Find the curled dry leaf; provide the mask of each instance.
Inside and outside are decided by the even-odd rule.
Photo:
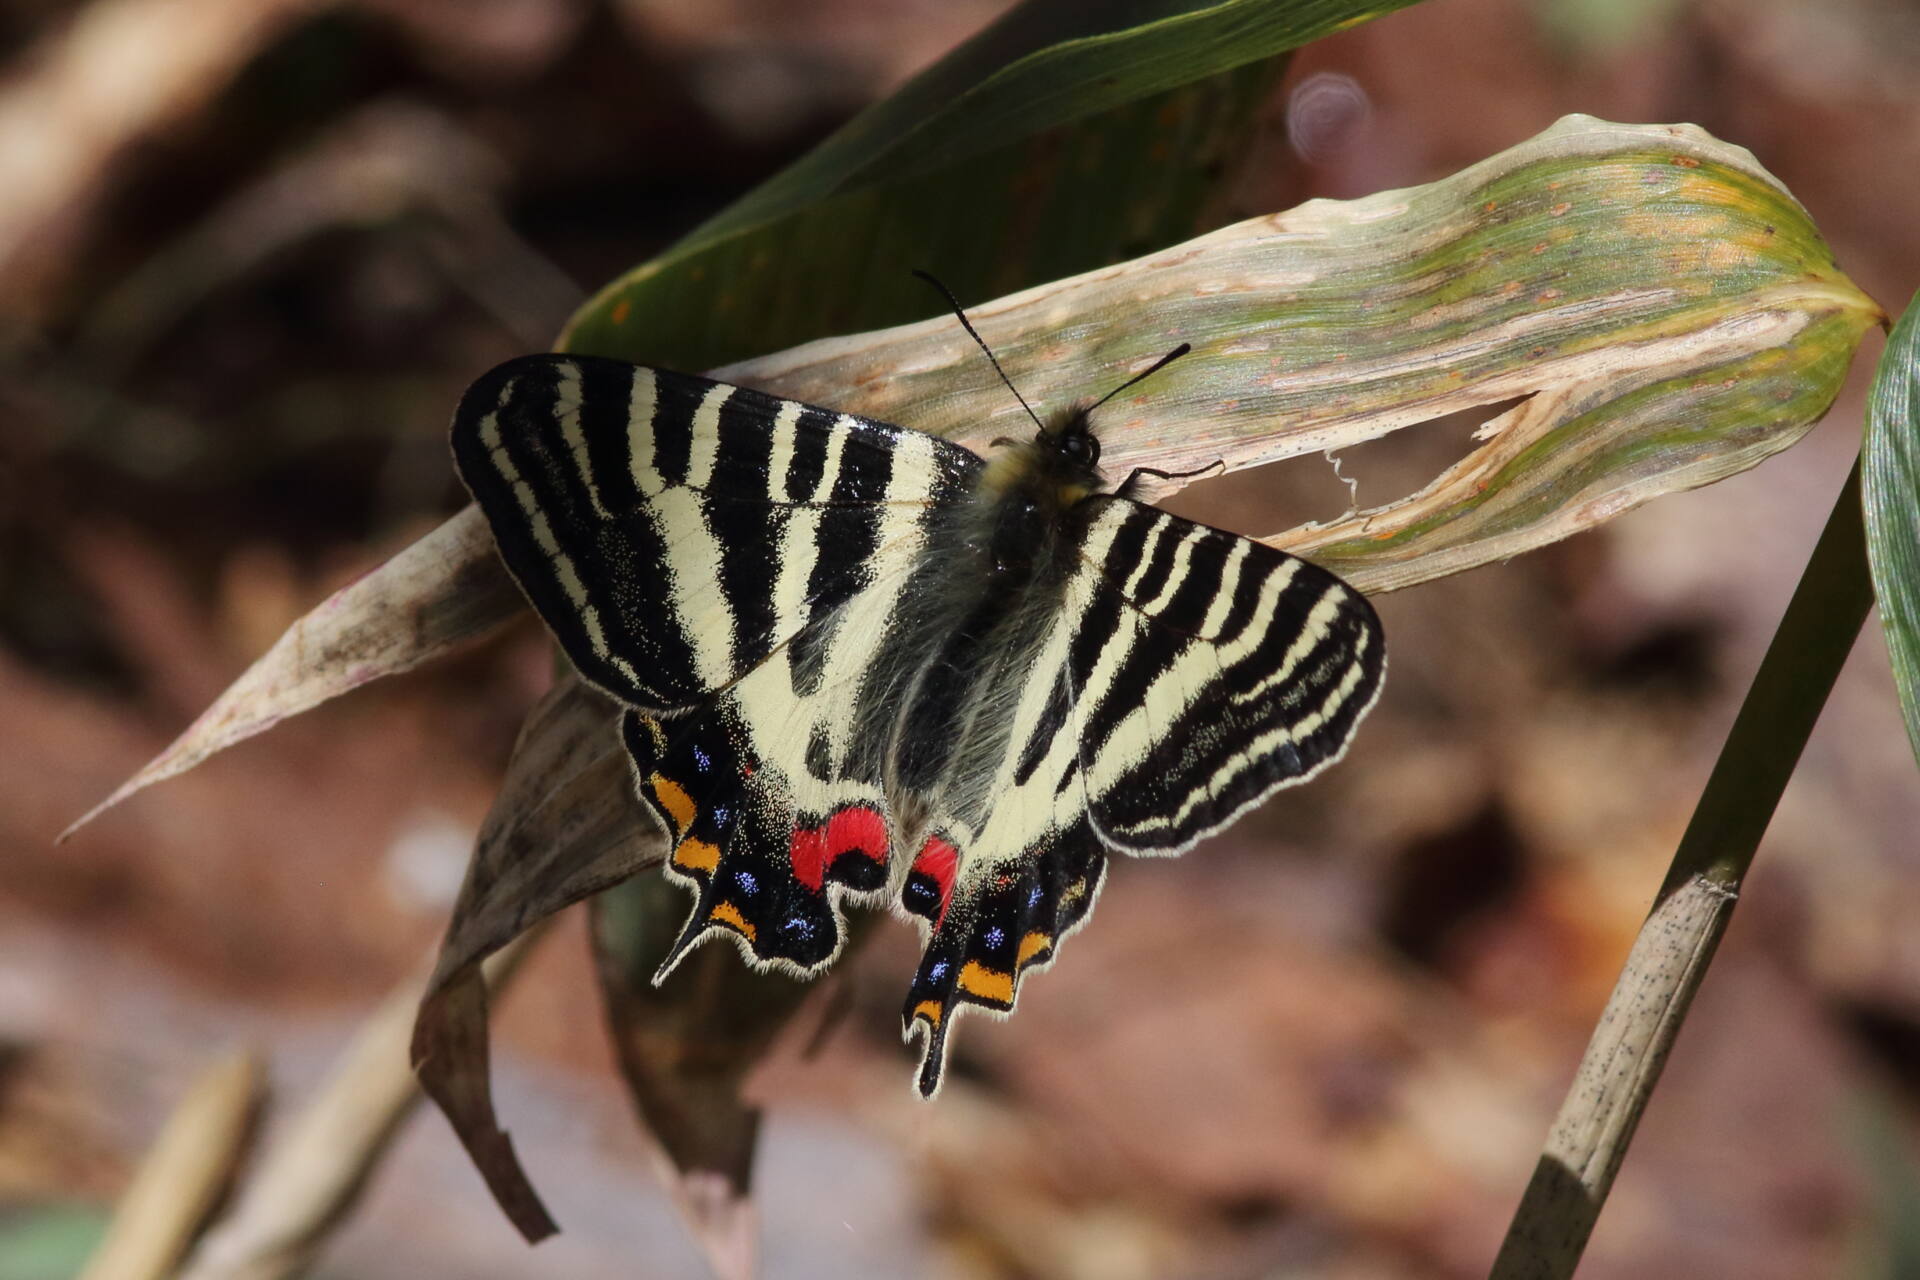
[[[146,787],[190,769],[217,752],[371,680],[412,669],[492,631],[523,607],[522,597],[498,561],[483,516],[470,506],[365,576],[343,588],[300,619],[163,752],[60,835],[62,842],[98,815]]]
[[[1791,444],[1826,411],[1862,334],[1883,313],[1842,274],[1803,209],[1748,153],[1689,126],[1625,126],[1573,115],[1531,140],[1433,184],[1343,202],[1319,201],[1231,227],[1135,261],[1027,290],[971,310],[975,325],[1030,402],[1051,406],[1099,392],[1181,340],[1195,349],[1102,419],[1103,455],[1116,475],[1143,464],[1178,473],[1219,463],[1229,471],[1362,443],[1455,412],[1527,398],[1483,427],[1480,446],[1418,493],[1326,526],[1307,525],[1267,540],[1310,555],[1367,591],[1391,590],[1509,557],[1601,523],[1656,496],[1720,480]],[[717,374],[981,445],[1015,427],[1022,413],[948,317],[877,333],[822,341],[720,370]]]
[[[1883,313],[1840,272],[1802,207],[1746,152],[1690,126],[1622,125],[1571,115],[1536,137],[1442,181],[1347,202],[1315,201],[1125,263],[1024,291],[971,310],[975,323],[1030,402],[1050,406],[1098,391],[1183,339],[1195,350],[1103,419],[1103,445],[1112,470],[1240,468],[1369,441],[1452,412],[1527,397],[1483,428],[1481,445],[1418,493],[1326,526],[1306,525],[1268,540],[1309,554],[1369,592],[1395,589],[1505,558],[1597,525],[1654,497],[1720,480],[1793,443],[1830,405],[1860,337]],[[310,613],[179,739],[103,804],[101,809],[297,712],[379,676],[406,670],[490,629],[521,607],[472,508]],[[1022,413],[957,325],[941,318],[813,344],[719,369],[720,377],[984,445]]]
[[[650,981],[684,925],[688,909],[686,889],[649,873],[596,898],[593,904],[594,949],[619,1066],[646,1128],[660,1145],[663,1179],[719,1276],[754,1275],[750,1179],[761,1110],[742,1097],[745,1078],[820,985],[749,968],[732,948],[706,946],[689,954],[659,988]],[[861,911],[847,918],[847,950],[858,950],[872,934],[882,914]],[[849,982],[845,966],[837,966],[825,979],[833,985]],[[848,987],[835,985],[831,994],[845,996]],[[829,1007],[822,1023],[836,1016]]]
[[[487,957],[564,906],[626,879],[665,856],[664,835],[634,795],[611,704],[574,676],[561,679],[530,715],[520,735],[503,786],[478,839],[435,970],[427,983],[413,1032],[412,1059],[422,1085],[449,1119],[504,1210],[529,1241],[542,1238],[556,1229],[518,1163],[507,1135],[497,1124],[490,1094],[487,1043],[487,989],[480,966]]]

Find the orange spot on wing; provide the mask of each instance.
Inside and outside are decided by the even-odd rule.
[[[737,908],[730,902],[721,902],[712,909],[709,915],[709,922],[729,927],[740,933],[751,942],[755,937],[755,929],[751,922],[747,921]]]
[[[655,772],[648,778],[648,783],[658,803],[666,812],[675,825],[676,833],[685,831],[690,826],[697,811],[696,805],[686,790],[675,781]]]
[[[1016,967],[1023,967],[1035,958],[1051,951],[1053,941],[1050,935],[1039,931],[1033,931],[1024,936],[1018,948]]]
[[[686,870],[712,873],[716,867],[720,856],[720,849],[712,843],[696,839],[681,841],[674,851],[673,860],[675,866]]]
[[[982,1000],[1009,1007],[1013,999],[1013,974],[990,969],[976,961],[969,961],[962,969],[958,982],[959,989]]]
[[[938,1000],[925,1000],[916,1006],[912,1016],[924,1019],[932,1026],[936,1028],[940,1025],[944,1011],[943,1005]]]

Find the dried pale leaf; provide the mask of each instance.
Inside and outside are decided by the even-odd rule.
[[[820,989],[784,974],[759,972],[743,964],[731,946],[707,946],[688,955],[659,988],[650,979],[678,936],[688,910],[685,890],[656,874],[641,875],[594,900],[594,948],[616,1053],[631,1096],[663,1154],[662,1173],[694,1235],[720,1275],[751,1274],[753,1217],[750,1184],[760,1110],[742,1098],[743,1082],[781,1032]],[[857,950],[871,937],[880,915],[858,911],[845,920],[848,950]]]
[[[191,769],[206,758],[303,711],[379,677],[404,672],[477,639],[513,617],[525,603],[495,555],[490,533],[477,509],[470,506],[374,570],[333,595],[298,621],[170,746],[60,835],[62,841],[106,810],[152,784]]]
[[[79,1280],[162,1280],[171,1275],[223,1195],[250,1145],[265,1090],[265,1068],[258,1051],[248,1048],[233,1052],[203,1071],[167,1120],[117,1207],[105,1236],[82,1272]]]
[[[1572,115],[1533,139],[1437,183],[1347,202],[1315,201],[1118,266],[1037,287],[971,310],[977,328],[1030,402],[1051,407],[1098,394],[1181,340],[1195,351],[1105,413],[1102,451],[1115,475],[1141,465],[1182,472],[1220,462],[1228,471],[1354,445],[1458,411],[1530,397],[1483,428],[1480,447],[1421,492],[1325,527],[1307,525],[1270,540],[1307,551],[1366,590],[1389,590],[1511,556],[1600,523],[1656,496],[1719,480],[1794,442],[1828,407],[1861,336],[1882,314],[1838,269],[1801,206],[1747,153],[1689,126],[1620,125]],[[878,333],[823,341],[719,371],[720,376],[918,427],[979,447],[1017,428],[1022,412],[949,317]]]
[[[528,717],[501,790],[482,830],[415,1025],[411,1055],[422,1085],[448,1118],[505,1212],[529,1240],[540,1239],[557,1229],[534,1192],[495,1117],[489,1085],[486,987],[479,968],[483,960],[561,908],[628,878],[664,857],[664,837],[632,792],[626,756],[618,740],[613,706],[572,676],[562,679]]]
[[[1830,404],[1860,336],[1882,313],[1837,268],[1804,210],[1746,153],[1689,126],[1618,125],[1574,115],[1534,138],[1443,181],[1348,202],[1316,201],[1111,268],[1044,285],[973,309],[979,328],[1032,401],[1052,406],[1097,393],[1182,339],[1196,350],[1105,415],[1102,435],[1113,472],[1146,465],[1174,471],[1220,462],[1230,470],[1359,443],[1459,410],[1532,397],[1487,426],[1481,446],[1421,492],[1324,527],[1305,525],[1271,541],[1306,550],[1368,591],[1393,589],[1503,558],[1598,524],[1656,496],[1719,480],[1794,442]],[[416,665],[507,616],[514,604],[476,514],[467,511],[336,600],[312,614],[187,734],[107,803],[358,683]],[[1019,409],[949,316],[811,345],[719,370],[732,380],[929,430],[979,447],[1017,425]]]

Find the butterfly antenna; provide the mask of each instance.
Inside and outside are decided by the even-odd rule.
[[[1184,342],[1164,355],[1151,366],[1140,373],[1133,376],[1088,407],[1089,411],[1150,376],[1191,351],[1191,345]]]
[[[1002,380],[1037,426],[1044,431],[1044,425],[1004,371],[994,354],[974,328],[952,291],[942,282],[925,270],[913,269],[912,274],[931,285],[945,297],[955,315],[968,333],[987,357]]]

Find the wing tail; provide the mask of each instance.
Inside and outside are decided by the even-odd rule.
[[[910,1040],[918,1033],[924,1041],[917,1085],[921,1095],[931,1097],[940,1085],[951,1026],[961,1008],[971,1006],[1002,1015],[1013,1011],[1024,976],[1051,963],[1063,938],[1085,919],[1104,876],[1105,851],[1089,826],[1083,821],[1040,846],[987,867],[969,866],[938,915],[902,1010],[904,1032]],[[907,909],[928,915],[908,900]],[[917,875],[925,856],[915,860]]]

